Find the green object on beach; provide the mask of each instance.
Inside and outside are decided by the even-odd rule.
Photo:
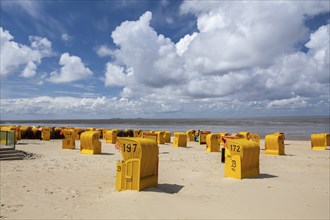
[[[0,131],[0,141],[1,145],[9,146],[13,146],[14,148],[15,144],[15,132],[13,131]]]

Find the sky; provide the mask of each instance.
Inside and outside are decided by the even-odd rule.
[[[330,105],[329,41],[330,31],[330,1],[207,1],[154,0],[92,1],[85,0],[55,1],[1,0],[1,22],[0,26],[1,42],[0,60],[1,93],[0,106],[1,120],[141,118],[208,118],[323,115],[329,117]]]

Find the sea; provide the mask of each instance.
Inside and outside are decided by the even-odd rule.
[[[298,140],[310,140],[310,135],[314,133],[330,133],[330,116],[301,116],[293,117],[276,117],[222,118],[186,118],[164,119],[148,119],[144,118],[126,119],[117,118],[109,119],[96,119],[52,120],[16,120],[0,121],[0,125],[20,125],[62,127],[68,126],[82,128],[90,128],[125,129],[156,130],[167,130],[173,132],[180,131],[184,132],[191,129],[195,130],[208,131],[215,133],[220,132],[237,133],[242,131],[246,131],[259,134],[263,139],[265,135],[277,132],[285,132],[285,139]]]

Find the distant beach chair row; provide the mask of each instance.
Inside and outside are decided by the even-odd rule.
[[[100,138],[105,139],[106,143],[110,143],[115,144],[117,141],[117,137],[141,137],[154,140],[159,144],[171,143],[171,131],[158,131],[150,130],[146,131],[142,130],[121,129],[93,128],[89,128],[59,127],[42,126],[12,125],[0,125],[0,131],[9,131],[15,133],[15,144],[18,140],[25,139],[38,139],[47,141],[51,139],[65,139],[64,130],[73,130],[72,134],[75,140],[79,140],[82,132],[89,131],[96,131],[100,133]],[[209,152],[217,152],[218,150],[216,139],[223,145],[222,137],[230,135],[226,132],[212,133],[209,131],[189,130],[185,132],[173,132],[175,145],[177,147],[183,147],[187,146],[187,142],[196,141],[201,145],[205,144],[207,145],[206,150]],[[330,144],[330,134],[326,133],[322,133],[318,134],[311,134],[311,148],[314,150],[325,150]],[[279,139],[285,139],[283,132],[277,132],[277,133],[266,135],[265,140],[266,145],[271,147],[277,142],[281,142],[275,134],[280,134]],[[239,133],[236,135],[244,137],[247,139],[256,141],[260,146],[260,135],[244,131]]]
[[[139,130],[99,129],[89,128],[85,129],[69,128],[61,128],[60,135],[63,135],[62,145],[62,149],[74,149],[76,140],[79,134],[80,154],[101,154],[102,150],[102,144],[99,139],[103,136],[106,143],[115,144],[115,148],[120,150],[123,160],[116,163],[116,190],[142,190],[148,187],[157,186],[158,182],[159,148],[158,144],[171,143],[171,132],[167,131],[145,131]],[[224,164],[224,176],[238,179],[258,177],[260,173],[259,154],[260,156],[260,136],[246,131],[230,134],[226,132],[212,133],[209,131],[201,131],[189,130],[186,132],[174,132],[173,147],[187,147],[187,142],[192,141],[199,142],[199,145],[205,145],[206,152],[221,152],[221,160]],[[265,136],[265,154],[278,155],[285,155],[285,146],[284,144],[285,136],[283,132],[276,132]],[[326,133],[311,135],[311,148],[314,150],[326,150],[330,143],[330,134]],[[41,133],[41,139],[49,140],[51,136],[50,132],[56,130],[49,127],[37,128]],[[6,127],[2,126],[1,131],[9,131],[18,136],[23,134],[16,126]],[[35,126],[30,129],[36,131]],[[23,128],[22,130],[29,130]]]

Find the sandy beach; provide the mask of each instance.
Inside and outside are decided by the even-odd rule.
[[[261,140],[260,163],[260,177],[240,180],[224,177],[224,165],[220,160],[220,153],[205,153],[205,146],[194,142],[188,142],[188,148],[175,148],[170,144],[159,145],[159,184],[157,188],[149,188],[141,192],[133,191],[115,191],[116,173],[116,161],[121,159],[120,152],[114,148],[114,144],[107,144],[102,140],[102,155],[84,155],[79,153],[80,142],[76,140],[76,150],[62,150],[61,140],[42,141],[38,140],[22,140],[16,145],[16,149],[36,154],[31,159],[10,161],[1,161],[1,218],[8,219],[329,219],[329,192],[330,172],[329,161],[330,151],[311,151],[309,141],[295,141],[285,140],[285,156],[264,155],[264,142]]]

